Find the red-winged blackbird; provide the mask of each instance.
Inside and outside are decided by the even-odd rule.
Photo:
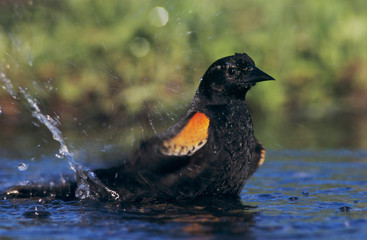
[[[245,102],[245,96],[248,90],[258,82],[268,80],[273,80],[273,78],[255,67],[254,61],[246,54],[234,54],[236,55],[219,59],[210,66],[202,78],[200,84],[187,115],[177,123],[166,131],[142,143],[130,162],[121,167],[95,171],[96,175],[108,186],[117,192],[126,201],[174,200],[182,200],[193,199],[200,196],[217,195],[238,196],[246,181],[264,161],[265,151],[263,147],[255,138],[251,117]]]
[[[265,155],[265,150],[255,137],[251,117],[245,102],[245,96],[249,89],[258,82],[268,80],[273,80],[273,78],[255,67],[254,61],[246,54],[234,54],[236,55],[219,59],[210,66],[202,78],[200,84],[187,115],[177,123],[166,131],[146,141],[143,141],[138,149],[127,163],[119,167],[95,170],[95,174],[105,186],[119,195],[119,200],[129,202],[176,201],[192,200],[199,197],[212,196],[238,196],[246,181],[264,161]],[[96,185],[94,181],[84,180],[84,184],[89,184],[88,190],[90,195],[96,198],[108,198],[108,194],[103,187]],[[74,184],[71,191],[75,190]]]

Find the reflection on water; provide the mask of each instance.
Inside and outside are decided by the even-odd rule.
[[[301,237],[308,239],[322,238],[343,239],[363,239],[367,234],[365,226],[367,222],[367,178],[367,152],[339,150],[314,151],[277,150],[279,151],[269,151],[267,160],[259,171],[249,180],[241,194],[241,201],[231,201],[220,199],[208,199],[185,206],[165,204],[146,206],[127,206],[108,203],[82,201],[70,202],[37,200],[2,200],[0,206],[0,237],[15,237],[31,236],[35,238],[51,234],[55,237],[64,238],[86,238],[108,236],[114,238],[125,237],[131,239],[143,239],[202,238],[206,239],[221,238],[238,238],[257,239],[261,238],[290,239]],[[0,170],[0,188],[2,189],[17,182],[29,170],[20,172],[15,163],[26,159],[8,159],[0,159],[4,165]],[[52,173],[57,175],[57,169]]]

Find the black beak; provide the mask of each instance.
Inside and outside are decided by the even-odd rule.
[[[249,82],[258,82],[270,80],[275,80],[274,78],[257,68],[255,67],[253,67],[253,68],[250,72],[248,76],[246,76],[246,80]]]

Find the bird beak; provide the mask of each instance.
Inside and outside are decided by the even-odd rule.
[[[270,80],[275,80],[274,78],[262,71],[256,67],[254,66],[252,70],[248,76],[246,76],[246,80],[249,82],[258,82]]]

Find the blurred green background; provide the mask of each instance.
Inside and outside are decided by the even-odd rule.
[[[188,108],[200,78],[211,63],[219,58],[239,52],[247,52],[260,68],[277,80],[258,84],[246,97],[253,117],[256,135],[268,149],[291,148],[303,149],[344,148],[358,149],[367,147],[367,22],[367,2],[362,0],[341,1],[327,0],[278,0],[269,2],[265,0],[230,1],[204,0],[166,1],[48,0],[0,1],[0,71],[3,75],[0,84],[6,89],[4,76],[10,80],[16,90],[21,87],[37,98],[42,111],[60,121],[62,131],[71,145],[82,146],[87,142],[118,143],[128,148],[136,145],[139,140],[167,128],[183,116]],[[29,107],[19,93],[14,98],[1,88],[0,93],[0,105],[1,145],[3,149],[38,148],[42,145],[54,144],[47,130],[32,117]]]

